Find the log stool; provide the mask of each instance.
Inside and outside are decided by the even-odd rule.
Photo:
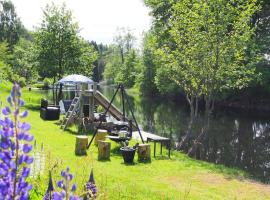
[[[107,134],[107,130],[99,129],[98,130],[95,137],[95,145],[97,145],[99,140],[105,141]]]
[[[83,135],[78,135],[80,136],[76,136],[75,154],[76,155],[86,155],[87,153],[86,151],[88,143],[88,137]]]
[[[100,140],[98,142],[98,160],[109,160],[110,158],[110,153],[111,143],[109,142],[104,141]]]
[[[140,162],[143,161],[151,161],[151,151],[150,144],[140,144],[138,147],[137,154],[138,152],[138,159]]]

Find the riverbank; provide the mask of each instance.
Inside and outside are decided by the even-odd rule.
[[[37,146],[43,146],[45,157],[45,167],[38,177],[30,181],[34,187],[31,194],[31,199],[41,199],[47,187],[48,171],[49,166],[56,162],[58,163],[57,167],[53,172],[54,181],[59,179],[60,170],[64,169],[67,165],[71,168],[71,172],[75,175],[75,181],[78,187],[78,193],[82,192],[85,183],[88,178],[91,167],[94,167],[94,173],[98,189],[99,199],[177,199],[245,199],[270,199],[270,186],[248,179],[249,175],[240,170],[235,169],[200,161],[194,160],[179,152],[173,152],[172,157],[169,161],[168,157],[159,156],[150,163],[138,163],[136,160],[134,165],[125,165],[120,154],[118,144],[112,142],[111,160],[107,162],[101,162],[97,160],[97,148],[93,145],[88,151],[88,156],[78,157],[74,155],[75,139],[75,129],[63,132],[55,121],[44,121],[39,118],[39,100],[41,96],[36,90],[30,92],[25,89],[23,92],[23,97],[26,101],[26,107],[29,111],[30,116],[26,119],[32,126],[31,132],[35,137]],[[4,102],[10,88],[0,85],[1,99]]]

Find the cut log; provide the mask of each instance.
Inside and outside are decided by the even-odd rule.
[[[107,130],[99,129],[98,130],[95,137],[95,145],[97,145],[99,140],[105,141],[107,134]]]
[[[140,144],[138,147],[138,160],[141,161],[151,161],[151,151],[150,144]]]
[[[98,143],[98,159],[101,160],[109,160],[110,158],[110,153],[111,143],[109,142],[107,142],[99,140]]]
[[[76,136],[75,154],[78,155],[86,155],[87,153],[86,151],[88,143],[88,138],[87,136],[79,135],[80,136]]]

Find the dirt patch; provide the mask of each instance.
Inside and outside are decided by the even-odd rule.
[[[192,179],[199,180],[199,181],[204,183],[205,184],[212,184],[216,185],[221,184],[226,184],[224,183],[229,182],[221,175],[206,173],[202,173],[204,174],[199,174],[195,175]]]

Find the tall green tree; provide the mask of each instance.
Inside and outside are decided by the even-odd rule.
[[[114,38],[114,44],[109,46],[107,53],[106,59],[106,63],[104,72],[104,76],[107,80],[111,80],[112,82],[121,83],[128,87],[132,87],[135,83],[135,77],[139,74],[138,69],[140,68],[141,62],[140,57],[138,53],[134,47],[135,37],[129,29],[122,28],[117,30],[117,34]]]
[[[23,26],[20,20],[15,11],[15,8],[12,2],[4,0],[4,1],[1,0],[0,3],[0,42],[8,41],[9,49],[10,49],[18,42],[21,35],[25,35],[26,31]]]
[[[38,75],[37,68],[38,64],[36,56],[37,56],[36,51],[34,47],[34,43],[30,41],[23,38],[21,38],[17,44],[14,47],[13,51],[12,68],[13,73],[19,76],[20,77],[24,77],[27,83],[31,83],[36,81],[38,77]]]
[[[157,73],[168,74],[168,77],[184,90],[191,109],[191,117],[197,114],[198,98],[205,98],[207,112],[213,107],[216,94],[227,89],[245,87],[252,78],[255,72],[254,66],[249,65],[255,53],[249,50],[253,45],[254,30],[251,25],[251,21],[252,17],[258,8],[255,0],[241,0],[236,2],[224,0],[204,0],[199,2],[190,0],[182,0],[184,1],[171,2],[169,13],[170,17],[166,17],[164,24],[166,31],[156,32],[157,40],[162,40],[159,45],[157,52],[163,65],[157,69]],[[162,23],[158,25],[157,29],[161,30]]]
[[[96,58],[96,53],[91,45],[78,36],[79,30],[78,24],[73,20],[72,12],[66,9],[66,7],[64,4],[60,7],[58,7],[53,4],[47,5],[43,12],[43,19],[41,24],[37,31],[36,36],[36,46],[38,54],[39,68],[39,72],[42,77],[51,77],[55,79],[63,76],[68,73],[82,73],[89,76],[92,72],[93,66],[92,64]]]

